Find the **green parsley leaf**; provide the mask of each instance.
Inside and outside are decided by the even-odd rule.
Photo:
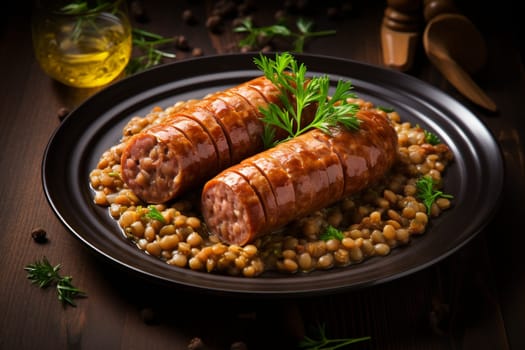
[[[436,145],[441,143],[441,141],[439,137],[435,134],[429,131],[425,130],[424,129],[425,141],[428,143],[432,145]]]
[[[330,225],[329,225],[323,234],[321,234],[319,238],[324,241],[326,241],[332,239],[342,240],[344,237],[344,235],[342,231]]]
[[[165,220],[163,216],[157,208],[153,205],[149,205],[148,207],[148,211],[145,215],[147,218],[159,221],[163,223],[165,223]]]
[[[300,135],[312,129],[316,128],[330,134],[330,128],[340,124],[349,129],[354,130],[359,128],[360,121],[354,114],[360,109],[357,104],[349,103],[348,98],[355,98],[355,94],[351,93],[352,86],[350,82],[339,80],[334,93],[329,97],[330,81],[329,76],[307,77],[307,68],[303,63],[299,64],[290,53],[284,53],[275,55],[275,60],[261,54],[258,58],[253,59],[256,65],[273,84],[279,88],[282,107],[273,104],[261,109],[265,126],[263,138],[265,147],[270,147],[278,143],[273,139],[274,133],[271,129],[276,127],[285,130],[288,136],[284,141]],[[306,124],[303,119],[303,112],[310,106],[316,107],[313,119],[310,123]]]
[[[453,198],[453,195],[446,194],[441,191],[436,189],[436,183],[432,177],[427,175],[419,178],[416,183],[417,194],[418,198],[422,200],[427,210],[427,214],[430,215],[432,205],[439,197],[446,198]]]

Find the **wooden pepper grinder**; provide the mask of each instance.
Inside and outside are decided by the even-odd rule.
[[[417,45],[419,41],[422,22],[421,0],[387,0],[387,5],[381,26],[381,40],[384,64],[390,67],[403,71],[410,69],[412,65]]]

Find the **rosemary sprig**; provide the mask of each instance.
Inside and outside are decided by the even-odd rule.
[[[54,284],[56,287],[58,298],[64,305],[77,306],[72,299],[79,297],[85,297],[86,295],[84,292],[73,286],[71,276],[62,276],[58,273],[61,268],[60,264],[53,266],[51,265],[45,256],[41,261],[37,261],[24,267],[24,270],[28,273],[27,277],[32,283],[37,285],[41,288],[46,288]]]
[[[129,75],[148,69],[161,63],[164,58],[176,58],[175,54],[160,49],[161,46],[174,42],[175,38],[167,38],[155,33],[137,28],[132,28],[132,40],[133,46],[143,53],[140,56],[132,57],[126,68],[126,73]]]
[[[273,60],[261,54],[254,62],[269,80],[279,88],[283,108],[273,104],[261,109],[265,126],[263,140],[265,147],[270,147],[279,142],[287,140],[300,135],[312,129],[317,128],[329,134],[331,128],[339,124],[349,129],[359,129],[360,120],[354,116],[359,107],[348,102],[348,98],[354,98],[355,94],[351,93],[352,86],[350,82],[339,80],[333,95],[329,96],[330,81],[328,76],[323,76],[307,78],[306,74],[307,70],[304,64],[299,64],[290,53],[276,54]],[[303,113],[306,108],[312,105],[316,107],[313,120],[307,124],[303,123]],[[285,140],[274,141],[275,127],[285,130],[289,136]]]
[[[355,338],[345,338],[331,339],[326,336],[325,325],[318,325],[319,339],[315,339],[305,336],[303,340],[299,343],[299,347],[303,349],[312,350],[334,350],[356,343],[372,339],[370,336]]]
[[[427,210],[427,214],[430,215],[432,205],[439,197],[446,198],[453,198],[453,195],[446,194],[439,190],[435,188],[437,184],[432,177],[426,175],[419,178],[416,183],[417,194],[418,198],[422,200]]]
[[[303,52],[305,43],[312,38],[317,37],[333,35],[337,32],[335,30],[313,31],[314,23],[303,18],[297,19],[296,24],[297,30],[295,32],[286,25],[284,21],[281,21],[273,25],[256,27],[250,18],[247,18],[242,21],[240,25],[234,28],[234,32],[241,33],[245,33],[246,35],[238,44],[241,48],[246,47],[252,49],[259,49],[265,44],[269,42],[276,37],[280,37],[292,40],[292,51],[299,53]]]

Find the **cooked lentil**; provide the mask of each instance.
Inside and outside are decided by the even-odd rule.
[[[168,203],[155,206],[164,220],[157,220],[148,215],[149,207],[128,189],[120,177],[120,158],[125,141],[131,136],[150,126],[160,123],[169,115],[182,106],[180,102],[165,109],[156,106],[144,117],[133,117],[123,129],[123,135],[120,141],[102,154],[96,168],[91,171],[90,180],[95,204],[107,207],[110,214],[118,223],[125,237],[134,242],[139,249],[174,266],[200,271],[248,277],[260,276],[264,271],[275,270],[285,273],[305,273],[315,270],[325,270],[359,263],[372,256],[387,256],[395,247],[408,244],[412,235],[421,235],[426,231],[430,219],[424,205],[417,197],[416,181],[420,176],[429,175],[440,184],[447,166],[453,159],[453,154],[445,144],[432,145],[425,142],[425,131],[418,126],[402,121],[398,113],[379,111],[389,118],[398,134],[399,149],[397,162],[381,182],[358,194],[345,198],[334,205],[297,220],[279,232],[259,238],[251,244],[244,246],[224,244],[208,232],[194,204],[196,199],[190,196]],[[440,197],[433,205],[429,213],[433,219],[452,206],[450,199]],[[319,238],[329,224],[342,231],[344,238],[324,241]],[[370,102],[355,98],[351,102],[359,104],[362,109],[377,108]]]

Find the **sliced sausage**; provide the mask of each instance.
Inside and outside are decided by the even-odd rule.
[[[264,77],[260,77],[226,90],[212,94],[201,100],[192,100],[183,108],[179,108],[161,123],[145,129],[127,140],[121,157],[122,177],[127,186],[144,201],[150,203],[159,203],[168,201],[185,191],[202,183],[223,169],[261,151],[263,146],[262,141],[263,126],[259,108],[268,106],[269,101],[277,101],[278,89]],[[194,134],[194,131],[183,129],[192,125],[196,131],[196,125],[190,123],[188,119],[193,120],[203,129],[203,133]],[[211,144],[216,155],[201,154],[203,148],[207,153]],[[249,96],[256,96],[256,100],[248,102]],[[147,161],[141,161],[140,157],[146,157]],[[187,149],[190,144],[194,149]],[[143,162],[148,167],[142,167]],[[182,115],[184,123],[180,121]]]
[[[241,165],[239,164],[231,167],[230,171],[236,172],[244,177],[249,183],[257,194],[264,210],[265,218],[265,225],[268,225],[272,227],[276,225],[279,217],[279,208],[271,185],[265,175],[254,165],[245,163]]]
[[[214,185],[215,191],[215,196],[211,197],[204,197],[204,206],[208,208],[211,212],[222,213],[222,215],[208,216],[207,224],[212,226],[223,233],[223,240],[236,243],[237,237],[242,237],[246,231],[253,232],[258,232],[265,229],[266,221],[263,207],[260,199],[252,186],[246,178],[234,171],[220,173],[215,179],[217,180]],[[245,219],[241,221],[237,221],[238,216]]]
[[[204,108],[197,106],[194,106],[182,109],[172,116],[176,117],[180,115],[190,118],[201,124],[202,128],[209,134],[210,138],[214,143],[219,163],[219,169],[223,169],[232,164],[230,157],[230,148],[228,140],[221,126],[212,112]]]
[[[152,203],[159,203],[183,190],[186,184],[192,185],[197,182],[193,174],[200,172],[197,165],[200,159],[194,146],[181,131],[171,126],[166,126],[157,131],[150,129],[146,132],[137,134],[131,137],[121,164],[123,178],[137,196],[148,199]],[[178,139],[176,147],[172,144],[171,139]]]
[[[212,179],[205,184],[202,195],[201,210],[210,231],[226,242],[243,245],[252,241],[257,237],[270,232],[304,215],[332,204],[346,196],[353,194],[380,180],[393,164],[397,153],[397,134],[386,118],[372,111],[360,111],[357,115],[361,122],[359,130],[351,131],[340,128],[333,128],[330,136],[318,130],[311,131],[244,160],[239,166],[258,164],[266,164],[260,168],[272,186],[275,199],[279,207],[279,219],[274,221],[276,225],[268,225],[268,220],[262,216],[249,216],[252,211],[243,208],[242,194],[223,180],[231,173],[240,173],[237,166],[234,172],[227,168],[217,177]],[[293,198],[293,203],[288,202],[289,208],[284,205],[286,201],[279,197],[278,191],[284,184],[292,182],[293,196],[288,185],[287,199]],[[262,191],[247,179],[255,193]],[[338,182],[336,185],[330,183],[327,178],[331,178]],[[266,205],[264,198],[258,197],[262,201],[262,208]],[[234,201],[230,203],[225,202],[226,197]],[[319,149],[324,151],[314,156]],[[334,196],[327,195],[331,190]],[[213,225],[220,222],[220,226]]]

